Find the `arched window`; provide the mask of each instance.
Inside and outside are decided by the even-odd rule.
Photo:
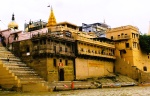
[[[145,65],[143,68],[144,71],[147,71],[147,67]]]

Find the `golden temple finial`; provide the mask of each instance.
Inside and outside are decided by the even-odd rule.
[[[48,20],[47,27],[55,26],[56,25],[56,21],[55,17],[52,6],[51,7],[51,12]],[[50,7],[49,5],[48,7]]]
[[[12,21],[8,24],[8,28],[11,29],[11,28],[16,29],[18,29],[18,25],[15,21],[14,12],[12,15]]]

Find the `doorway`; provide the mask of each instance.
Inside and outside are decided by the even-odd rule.
[[[60,81],[64,81],[64,69],[60,69],[59,72],[59,79]]]

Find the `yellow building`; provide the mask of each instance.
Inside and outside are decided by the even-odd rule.
[[[75,79],[78,80],[90,78],[97,78],[99,77],[108,75],[113,72],[114,67],[114,63],[115,59],[116,58],[114,54],[115,46],[113,43],[113,41],[108,39],[94,39],[95,38],[94,33],[93,35],[91,31],[88,35],[86,32],[83,32],[79,31],[79,27],[77,25],[70,23],[66,21],[64,22],[62,22],[55,24],[56,26],[53,26],[49,27],[52,33],[57,32],[68,31],[72,33],[72,37],[74,38],[75,42],[76,57],[75,60]],[[52,25],[52,23],[54,24],[54,23],[55,22],[49,22],[54,20],[55,21],[57,19],[54,19],[54,13],[52,11],[49,18],[50,18],[53,17],[53,20],[51,20],[49,19],[48,24],[48,25]],[[92,37],[93,39],[91,39]]]
[[[116,58],[115,56],[114,49],[115,51],[115,46],[111,40],[107,39],[103,40],[102,38],[100,39],[96,38],[94,39],[96,40],[85,37],[82,37],[82,35],[78,35],[76,38],[76,55],[75,62],[76,68],[75,66],[76,72],[76,79],[81,79],[94,78],[98,78],[104,76],[110,75],[110,73],[113,73],[114,69],[114,62]]]
[[[65,36],[64,34],[60,35],[56,35],[49,33],[45,34],[40,34],[34,35],[31,39],[13,43],[13,52],[15,52],[18,56],[22,58],[22,60],[28,64],[28,66],[29,66],[36,70],[40,76],[44,78],[45,80],[49,82],[56,81],[69,81],[74,80],[75,76],[74,71],[74,64],[75,52],[74,46],[75,48],[74,42],[75,42],[73,38]]]
[[[30,39],[17,42],[14,42],[13,45],[13,51],[20,56],[23,60],[25,62],[31,67],[37,71],[39,75],[43,77],[46,81],[50,82],[55,81],[70,81],[75,80],[75,61],[74,63],[75,55],[75,41],[73,37],[72,39],[72,33],[68,30],[58,30],[54,27],[60,26],[64,26],[66,29],[66,25],[69,29],[70,27],[72,28],[77,27],[70,23],[65,22],[57,24],[56,21],[53,11],[53,9],[51,9],[51,11],[49,19],[47,24],[47,28],[50,29],[50,30],[44,30],[47,31],[43,33],[43,30],[38,30],[30,31],[31,34],[30,35],[33,33],[32,37]],[[36,31],[39,33],[35,35],[34,35],[34,31]],[[51,30],[52,29],[50,28],[54,28],[56,30]]]
[[[139,36],[140,34],[138,28],[135,27],[130,25],[126,25],[128,26],[123,26],[115,28],[109,29],[108,29],[106,33],[106,37],[111,39],[115,41],[115,54],[117,58],[116,61],[115,67],[115,71],[125,75],[127,75],[135,79],[139,79],[140,73],[139,75],[139,71],[150,72],[150,66],[149,62],[150,62],[149,54],[143,53],[140,49],[139,40]]]
[[[42,32],[32,37],[30,42],[26,47],[25,41],[20,41],[20,46],[21,50],[19,52],[24,56],[22,52],[23,51],[31,49],[32,55],[29,59],[26,57],[23,58],[30,63],[30,59],[32,61],[30,65],[38,71],[40,75],[44,77],[46,80],[50,81],[77,80],[81,80],[91,78],[97,78],[108,75],[115,72],[127,75],[133,79],[137,79],[141,78],[141,72],[150,72],[150,58],[149,54],[145,54],[140,50],[139,41],[139,36],[140,34],[138,28],[130,25],[118,27],[116,28],[108,29],[106,33],[106,38],[96,38],[93,32],[86,33],[79,31],[79,27],[77,25],[67,22],[68,21],[57,23],[52,7],[51,12],[48,20],[47,27],[49,30],[43,34]],[[40,63],[44,65],[36,65]],[[65,66],[58,66],[63,65]]]

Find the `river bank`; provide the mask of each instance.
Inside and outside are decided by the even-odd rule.
[[[109,77],[97,78],[95,79],[91,78],[87,80],[81,81],[55,81],[50,84],[51,89],[54,91],[60,91],[73,90],[86,89],[90,89],[105,88],[114,88],[130,86],[136,86],[140,84],[136,81],[126,76],[120,75],[117,76],[113,77]]]
[[[29,92],[16,92],[12,91],[14,92],[10,91],[0,91],[0,96],[150,96],[150,86],[131,86],[129,87],[114,88],[110,88],[94,89],[89,89],[77,90],[65,91],[49,92],[37,92],[33,93]]]
[[[90,78],[86,80],[82,80],[81,82],[81,80],[71,81],[54,81],[50,83],[47,83],[47,85],[49,86],[48,90],[49,88],[49,92],[56,91],[62,91],[73,90],[88,89],[92,89],[107,88],[115,88],[129,86],[135,86],[139,85],[138,83],[138,82],[126,76],[120,75],[116,75],[118,76],[111,76],[110,78],[110,76],[98,78]],[[13,91],[13,88],[9,89],[8,87],[6,90],[6,87],[0,86],[2,90],[11,91]],[[29,90],[27,91],[25,92],[32,92]],[[140,85],[144,85],[145,84],[140,84]],[[6,84],[5,86],[7,86]]]

